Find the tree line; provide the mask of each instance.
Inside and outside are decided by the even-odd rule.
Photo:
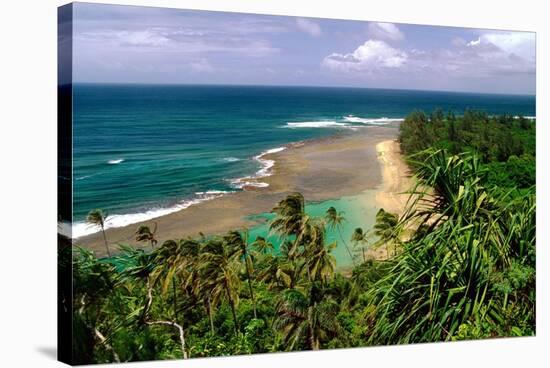
[[[507,114],[492,116],[483,111],[465,110],[462,116],[458,116],[451,112],[445,113],[440,109],[436,109],[429,114],[419,111],[415,111],[408,115],[400,127],[400,141],[402,151],[408,155],[414,154],[431,147],[443,149],[452,154],[467,152],[477,155],[486,171],[486,183],[504,188],[515,188],[524,189],[534,185],[536,180],[536,124],[535,120]]]

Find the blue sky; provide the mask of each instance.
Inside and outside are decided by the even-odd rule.
[[[260,15],[158,8],[76,3],[73,15],[74,47],[73,76],[75,82],[228,84],[338,86],[531,94],[535,93],[535,33],[357,21]]]

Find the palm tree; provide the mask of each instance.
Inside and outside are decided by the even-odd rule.
[[[302,274],[305,267],[305,257],[292,257],[288,255],[289,250],[292,246],[291,242],[287,241],[280,245],[278,254],[269,253],[259,259],[257,266],[259,270],[258,273],[258,280],[266,283],[270,289],[279,291],[288,288],[296,288],[301,281]]]
[[[273,244],[265,239],[265,238],[261,236],[257,236],[255,241],[251,244],[259,253],[264,255],[268,254],[272,252],[274,248]]]
[[[299,193],[294,193],[289,195],[284,199],[280,201],[276,207],[272,210],[276,215],[270,225],[270,230],[276,231],[284,236],[295,236],[296,238],[289,250],[289,255],[292,257],[297,250],[300,240],[300,235],[304,229],[304,221],[306,217],[304,197]]]
[[[214,325],[212,313],[213,304],[208,286],[202,281],[199,269],[199,256],[201,252],[202,244],[198,241],[191,239],[184,239],[176,241],[172,240],[165,241],[156,252],[157,254],[155,260],[157,264],[157,277],[163,280],[162,287],[163,293],[167,293],[170,283],[174,294],[174,314],[176,314],[177,308],[177,296],[175,291],[176,277],[178,281],[179,289],[184,291],[191,300],[201,300],[204,306],[209,319],[211,332],[214,333]]]
[[[288,289],[284,291],[277,306],[278,317],[275,321],[274,328],[282,332],[284,344],[287,350],[292,350],[301,349],[301,345],[305,343],[308,348],[312,350],[319,350],[321,345],[321,340],[325,339],[329,333],[337,333],[340,329],[337,318],[339,306],[331,297],[323,297],[325,294],[317,283],[313,283],[309,289],[307,294],[296,289]]]
[[[168,320],[151,318],[153,301],[153,292],[159,278],[155,277],[156,267],[157,266],[155,262],[156,254],[152,253],[146,253],[141,249],[134,249],[128,246],[121,245],[121,249],[123,253],[123,257],[118,257],[117,262],[125,263],[124,270],[121,274],[121,279],[131,282],[135,279],[143,281],[146,287],[146,292],[145,305],[139,310],[132,313],[133,315],[140,311],[139,323],[150,326],[164,326],[174,328],[178,333],[183,358],[186,359],[189,357],[186,346],[185,330],[181,324],[177,323],[175,315],[173,320]]]
[[[247,242],[248,234],[245,230],[245,235],[244,239],[238,231],[229,231],[224,237],[224,241],[226,245],[232,249],[237,258],[244,262],[250,294],[253,306],[253,310],[254,318],[257,319],[256,303],[252,285],[252,278],[253,268],[252,259],[248,251],[247,246],[248,248]]]
[[[135,236],[136,234],[136,241],[140,242],[143,241],[148,241],[152,249],[154,249],[154,247],[158,242],[155,236],[157,229],[157,224],[155,221],[153,231],[151,231],[149,227],[146,225],[140,225],[136,231]]]
[[[262,258],[258,265],[260,269],[258,273],[258,280],[267,284],[270,289],[281,290],[287,288],[293,288],[294,286],[292,275],[293,275],[293,264],[284,259],[283,257],[270,254],[268,254]]]
[[[334,275],[336,264],[335,257],[329,252],[336,247],[336,243],[331,243],[328,247],[321,244],[308,249],[306,265],[311,282],[315,282],[319,281],[323,284],[327,283]]]
[[[350,240],[357,245],[362,244],[368,244],[368,237],[367,233],[364,232],[362,228],[358,227],[354,231]],[[365,249],[364,245],[363,247],[362,245],[361,250],[362,250],[363,262],[366,262]]]
[[[113,264],[97,259],[91,251],[77,247],[69,247],[62,254],[64,267],[70,267],[69,273],[73,275],[69,282],[69,288],[72,295],[66,294],[72,301],[74,308],[73,322],[78,326],[85,326],[85,330],[79,327],[74,339],[83,343],[79,351],[82,355],[77,358],[80,363],[93,362],[93,355],[89,349],[104,348],[112,357],[113,361],[120,362],[118,354],[111,344],[110,335],[112,330],[117,328],[110,317],[110,312],[105,307],[116,292],[117,286],[120,281],[120,275],[116,270]],[[89,339],[82,334],[89,335]]]
[[[325,218],[330,229],[332,230],[336,229],[339,235],[341,240],[349,254],[353,264],[355,265],[355,261],[352,253],[344,239],[341,232],[341,229],[345,221],[344,212],[338,212],[335,207],[331,207],[327,209],[326,213]]]
[[[208,291],[214,303],[225,297],[229,302],[234,322],[234,331],[237,336],[239,327],[236,311],[236,307],[239,301],[238,293],[240,281],[239,274],[240,262],[233,257],[232,250],[225,246],[224,242],[217,238],[213,238],[206,241],[201,250],[198,266],[202,283],[201,287]]]
[[[309,282],[320,282],[324,285],[329,279],[333,277],[335,269],[335,260],[330,251],[336,247],[335,242],[327,246],[325,244],[325,230],[323,220],[306,217],[304,224],[304,231],[299,235],[307,240],[302,257],[305,261],[305,266],[308,276]]]
[[[155,281],[161,282],[161,291],[163,295],[167,294],[170,287],[172,285],[173,307],[173,311],[174,317],[177,321],[178,302],[177,289],[182,290],[189,294],[194,292],[193,287],[193,280],[198,278],[195,264],[199,251],[200,242],[189,239],[175,241],[171,240],[165,241],[154,253],[154,259],[156,266],[152,276]]]
[[[379,244],[386,244],[387,256],[389,259],[389,248],[390,244],[394,244],[394,255],[397,249],[397,245],[400,240],[399,233],[400,231],[398,226],[399,220],[397,215],[387,212],[382,208],[381,208],[376,215],[376,222],[374,226],[374,234],[380,238]]]
[[[102,210],[100,209],[94,209],[89,212],[86,218],[86,222],[92,225],[99,226],[101,229],[108,257],[111,257],[111,254],[107,240],[104,226],[107,219],[107,214],[103,214]]]

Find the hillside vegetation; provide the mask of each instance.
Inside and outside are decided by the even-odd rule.
[[[110,258],[98,259],[88,250],[69,247],[63,250],[64,267],[73,267],[73,309],[75,363],[96,363],[196,357],[473,339],[508,336],[529,336],[535,334],[535,252],[536,230],[535,161],[535,122],[508,116],[491,117],[479,112],[467,111],[460,117],[437,110],[429,115],[422,112],[412,112],[402,124],[399,139],[417,178],[417,185],[410,191],[416,193],[402,216],[379,210],[374,229],[356,229],[352,234],[342,234],[356,255],[364,247],[385,246],[392,250],[385,261],[361,260],[349,277],[338,273],[332,251],[338,244],[325,241],[325,228],[339,226],[344,219],[333,207],[321,219],[306,214],[304,197],[296,192],[275,205],[270,230],[279,235],[283,244],[277,252],[264,236],[249,240],[246,230],[238,229],[221,236],[175,239],[156,245],[155,231],[143,228],[138,229],[139,240],[148,242],[150,251],[121,246],[121,253]]]

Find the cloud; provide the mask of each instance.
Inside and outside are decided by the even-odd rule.
[[[320,26],[315,22],[311,20],[302,18],[298,18],[297,20],[296,18],[296,23],[299,29],[305,32],[314,37],[317,37],[322,35],[322,30]]]
[[[470,46],[469,47],[473,46],[477,46],[481,43],[481,39],[479,37],[477,40],[473,40],[467,43],[466,42],[466,46]]]
[[[535,33],[523,32],[492,32],[483,34],[477,40],[479,44],[492,44],[504,52],[516,55],[527,60],[535,60],[536,40]]]
[[[444,62],[453,67],[456,72],[461,74],[468,73],[480,76],[491,76],[509,74],[535,74],[535,34],[522,32],[490,32],[488,33],[481,33],[479,37],[449,50],[445,53],[439,53],[437,61]]]
[[[406,64],[408,57],[407,53],[398,49],[393,48],[383,41],[375,40],[369,40],[360,46],[352,53],[343,54],[337,53],[332,53],[323,60],[322,65],[332,70],[349,71],[361,71],[365,72],[379,71],[383,69],[390,69],[399,68]]]
[[[322,65],[330,70],[348,73],[353,75],[370,77],[375,71],[377,76],[397,77],[396,71],[408,76],[421,79],[438,78],[462,78],[466,79],[485,78],[489,80],[499,77],[523,74],[535,75],[535,34],[520,32],[480,32],[478,37],[469,41],[459,38],[453,38],[447,47],[436,49],[406,49],[393,48],[383,41],[377,40],[369,40],[352,52],[347,54],[333,53],[324,58]],[[392,73],[382,73],[391,69]]]
[[[154,32],[150,30],[146,30],[142,31],[138,31],[130,32],[127,31],[117,32],[116,37],[118,37],[119,41],[122,45],[137,46],[143,46],[160,47],[165,46],[170,43],[170,39],[161,34]]]
[[[375,22],[370,22],[368,28],[369,34],[372,38],[377,39],[389,41],[402,41],[405,37],[404,35],[395,24],[391,23]]]
[[[105,50],[110,49],[114,52],[148,52],[146,51],[184,54],[196,54],[218,52],[236,53],[256,57],[264,56],[278,52],[280,50],[274,47],[266,40],[240,35],[211,32],[176,27],[172,28],[164,27],[150,27],[136,30],[127,30],[105,29],[100,31],[80,32],[75,35],[77,49],[91,48]]]

